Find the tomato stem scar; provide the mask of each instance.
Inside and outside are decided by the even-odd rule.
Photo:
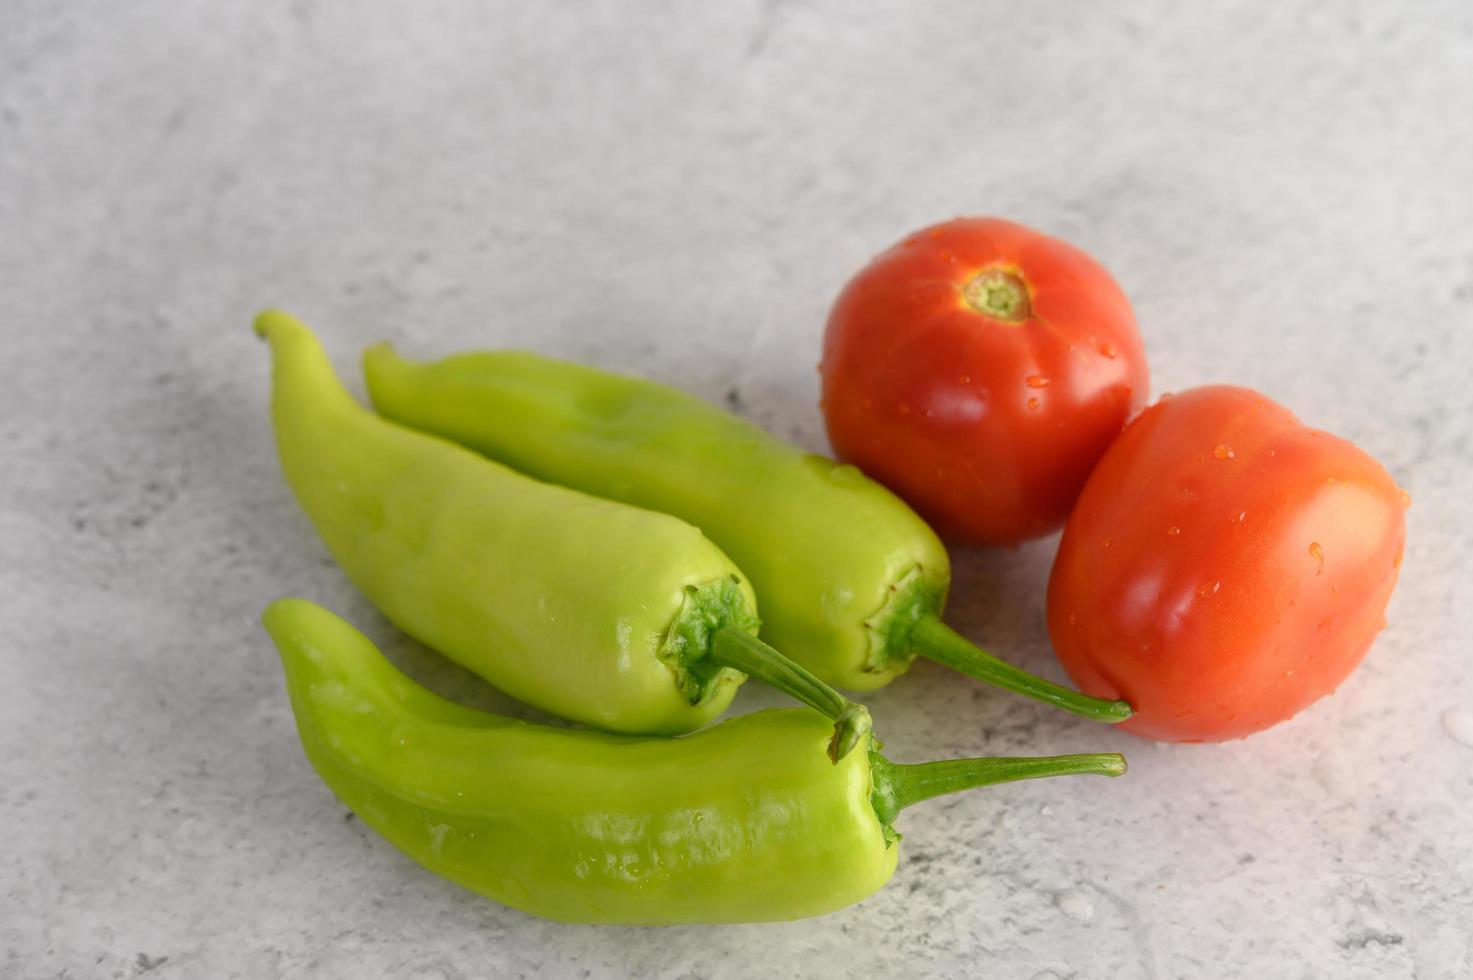
[[[963,286],[962,293],[965,300],[976,311],[991,318],[1012,323],[1023,321],[1031,315],[1031,305],[1026,285],[1019,276],[1005,269],[994,267],[979,272]]]

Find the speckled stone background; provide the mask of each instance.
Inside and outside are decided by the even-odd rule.
[[[1473,382],[1473,7],[1466,3],[843,3],[83,2],[7,0],[0,10],[0,975],[10,978],[985,976],[1042,980],[1206,978],[1467,978],[1473,975],[1473,620]],[[259,610],[286,592],[316,598],[362,625],[417,677],[475,704],[508,703],[394,633],[343,581],[280,481],[266,417],[267,356],[247,327],[258,307],[282,304],[315,325],[354,387],[359,348],[387,336],[415,355],[511,344],[640,372],[727,402],[800,444],[823,448],[814,367],[826,308],[848,273],[909,229],[959,212],[1004,214],[1077,242],[1110,266],[1135,302],[1159,392],[1224,379],[1257,387],[1376,454],[1413,496],[1408,556],[1387,629],[1362,669],[1332,698],[1278,729],[1232,745],[1166,748],[1143,742],[921,666],[871,701],[896,759],[1120,749],[1132,759],[1129,778],[1021,784],[933,803],[906,813],[901,869],[886,890],[851,910],[796,924],[659,930],[563,927],[505,909],[427,874],[347,815],[303,761]],[[1009,553],[958,553],[954,623],[1030,668],[1059,678],[1044,632],[1043,592],[1054,540]],[[742,710],[779,702],[749,684]]]

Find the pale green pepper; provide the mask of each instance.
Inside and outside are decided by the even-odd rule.
[[[320,345],[306,327],[282,312],[261,314],[255,329],[270,341],[274,366],[272,410],[283,471],[297,498],[349,579],[396,625],[519,699],[575,721],[618,732],[672,734],[699,729],[726,710],[745,670],[837,719],[833,754],[847,753],[870,727],[868,713],[756,638],[758,622],[751,588],[735,564],[695,528],[679,519],[539,482],[448,442],[386,421],[360,406],[339,383]]]
[[[902,808],[944,793],[1007,781],[1065,774],[1119,775],[1126,768],[1122,756],[1107,754],[1031,759],[977,759],[895,766],[873,750],[854,752],[832,766],[823,755],[830,728],[819,715],[803,709],[752,713],[679,739],[635,738],[538,726],[468,709],[434,696],[392,668],[365,637],[332,613],[301,599],[285,599],[268,607],[263,620],[280,651],[298,729],[307,756],[324,781],[362,820],[423,866],[488,897],[539,916],[571,922],[651,924],[770,921],[823,914],[856,902],[883,886],[896,868],[898,845],[891,824]]]

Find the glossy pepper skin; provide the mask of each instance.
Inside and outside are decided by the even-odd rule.
[[[762,636],[829,683],[850,690],[878,689],[906,670],[918,652],[991,682],[1106,721],[1129,714],[1125,704],[1104,705],[1010,667],[972,646],[940,621],[950,576],[947,551],[932,530],[903,502],[855,468],[804,452],[736,416],[660,384],[522,352],[469,353],[430,363],[409,362],[383,343],[365,351],[364,366],[371,399],[379,413],[400,423],[446,437],[537,478],[679,517],[699,527],[751,575],[763,613]]]
[[[740,419],[673,389],[535,355],[513,352],[462,355],[426,366],[403,361],[384,344],[365,353],[367,385],[375,408],[390,419],[450,438],[530,475],[600,496],[671,514],[695,523],[751,575],[762,611],[764,635],[830,683],[855,691],[881,687],[909,666],[910,652],[887,649],[883,635],[865,623],[882,622],[902,582],[932,608],[941,606],[949,576],[948,553],[928,527],[888,492],[852,468],[801,452]],[[801,538],[774,534],[774,528],[802,525]],[[812,520],[817,501],[827,508],[823,521]]]
[[[581,923],[657,924],[771,921],[823,914],[859,900],[881,887],[895,870],[898,848],[875,803],[892,813],[911,802],[967,786],[1064,773],[1120,774],[1124,761],[1114,754],[1037,760],[972,760],[928,766],[893,766],[876,755],[855,751],[833,766],[823,752],[831,730],[819,714],[804,709],[748,714],[682,739],[635,738],[545,727],[474,711],[436,697],[393,669],[363,635],[333,614],[302,599],[286,599],[269,606],[262,620],[279,649],[301,741],[314,768],[344,803],[384,837],[426,868],[502,903],[551,919]],[[958,765],[970,767],[962,779],[951,776]]]
[[[387,422],[358,405],[340,384],[318,342],[306,327],[284,313],[268,312],[259,317],[256,330],[270,341],[274,366],[272,411],[285,479],[347,576],[394,624],[520,699],[566,718],[611,731],[670,735],[701,728],[726,710],[744,674],[715,664],[730,644],[756,643],[757,621],[751,589],[729,558],[692,526],[674,518],[539,482],[445,441]]]

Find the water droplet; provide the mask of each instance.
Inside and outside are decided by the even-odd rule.
[[[1182,533],[1180,527],[1174,525],[1167,528],[1167,534],[1170,536],[1178,536]]]
[[[1324,556],[1323,549],[1319,542],[1311,542],[1308,547],[1308,553],[1318,562],[1317,576],[1323,572]]]
[[[1049,382],[1049,378],[1039,375],[1033,375],[1026,378],[1025,382],[1028,387],[1038,389],[1043,388],[1048,386]]]
[[[1243,523],[1246,518],[1246,511],[1240,511],[1236,516],[1232,518],[1232,523],[1237,524]]]
[[[1068,615],[1068,621],[1070,625],[1077,625],[1078,621],[1078,617],[1076,613],[1070,612]]]
[[[970,375],[963,374],[957,377],[958,383],[965,385],[970,384],[972,379]]]
[[[1410,507],[1412,500],[1411,496],[1406,490],[1400,490],[1400,499],[1402,507],[1405,509]]]
[[[1056,896],[1055,901],[1056,905],[1065,916],[1076,921],[1087,921],[1093,918],[1094,912],[1094,906],[1089,897],[1081,891],[1076,889],[1063,892]]]
[[[1198,595],[1205,598],[1216,594],[1220,589],[1221,584],[1220,581],[1215,581],[1207,585],[1203,585],[1198,591]]]
[[[1445,732],[1458,743],[1466,746],[1473,747],[1473,712],[1466,709],[1447,709],[1442,715],[1441,721]]]
[[[1221,460],[1233,459],[1235,454],[1232,448],[1224,444],[1219,444],[1214,449],[1213,454],[1216,459]]]
[[[1098,350],[1101,355],[1108,359],[1114,359],[1117,355],[1117,350],[1114,345],[1108,342],[1100,343]]]
[[[1105,538],[1102,542],[1102,548],[1107,549],[1111,547],[1113,542],[1111,538]]]
[[[1034,397],[1030,397],[1027,401],[1027,407],[1030,409],[1035,410],[1040,407],[1040,402],[1038,398]]]
[[[909,415],[911,411],[910,407],[905,402],[898,402],[896,408],[897,413],[902,416]]]
[[[956,264],[956,257],[954,253],[948,250],[943,250],[938,253],[941,259],[952,264]]]

